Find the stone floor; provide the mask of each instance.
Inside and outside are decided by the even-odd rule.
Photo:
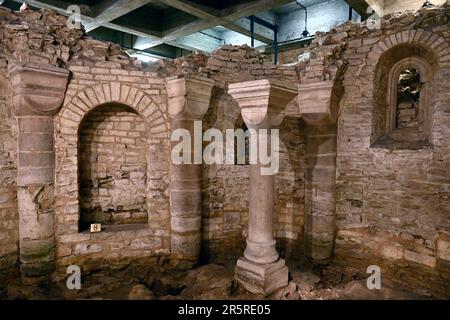
[[[61,287],[44,290],[20,285],[19,280],[12,281],[7,287],[0,291],[0,299],[87,299],[180,300],[190,299],[201,300],[219,299],[228,300],[258,300],[262,299],[285,300],[352,300],[395,299],[404,300],[433,298],[421,292],[414,293],[395,286],[383,283],[381,290],[367,290],[365,279],[359,279],[360,275],[354,274],[350,277],[344,274],[336,267],[313,268],[304,262],[290,263],[290,281],[289,286],[266,298],[248,293],[237,287],[233,279],[233,267],[211,264],[187,271],[171,271],[156,275],[147,271],[142,267],[129,267],[112,274],[107,271],[100,271],[86,276],[83,280],[83,289],[79,291],[70,291]]]

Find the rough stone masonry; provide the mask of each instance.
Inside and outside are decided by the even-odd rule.
[[[40,287],[65,281],[67,266],[76,264],[85,272],[102,269],[119,269],[131,264],[157,270],[190,269],[201,264],[233,262],[237,282],[250,292],[268,295],[288,286],[288,263],[304,256],[317,266],[335,265],[350,273],[366,274],[367,266],[378,265],[386,279],[440,298],[450,298],[450,81],[450,6],[446,4],[409,12],[389,14],[382,19],[380,29],[368,28],[365,24],[348,22],[326,33],[319,33],[296,64],[274,66],[266,56],[248,47],[226,45],[209,56],[197,54],[148,66],[122,52],[117,45],[92,39],[81,30],[67,28],[66,18],[48,10],[15,12],[0,7],[0,291],[8,286],[9,279],[19,276],[24,284]],[[280,129],[280,172],[271,178],[260,176],[256,165],[171,165],[171,133],[176,129],[193,130],[193,120],[203,120],[203,129],[215,128],[221,131],[243,127]],[[105,227],[101,233],[91,233],[85,228],[96,221]],[[420,82],[405,79],[406,72],[418,74]],[[249,107],[259,111],[248,114]]]

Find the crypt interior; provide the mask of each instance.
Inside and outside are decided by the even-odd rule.
[[[450,1],[361,0],[247,1],[177,0],[25,1],[0,1],[0,299],[264,299],[287,300],[336,299],[450,299]],[[180,130],[195,136],[196,123],[201,123],[201,134],[212,128],[225,136],[226,130],[279,130],[279,171],[274,175],[262,175],[260,165],[248,161],[249,142],[246,138],[245,161],[174,163],[171,153],[178,142],[171,138]],[[68,267],[78,265],[82,274],[82,287],[74,290],[67,287]],[[373,266],[381,272],[382,289],[371,290],[365,285]],[[92,225],[101,224],[99,232],[92,232]],[[194,148],[186,155],[196,156]]]

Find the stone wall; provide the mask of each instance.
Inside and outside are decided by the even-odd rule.
[[[337,165],[337,236],[335,244],[335,262],[364,271],[370,264],[379,264],[386,276],[414,287],[432,291],[442,296],[448,296],[450,290],[448,242],[450,204],[449,200],[450,166],[449,157],[450,99],[448,81],[450,73],[449,21],[450,7],[443,9],[433,9],[423,10],[415,16],[408,14],[385,16],[381,30],[370,30],[347,26],[340,27],[336,30],[345,36],[347,45],[342,58],[348,62],[348,69],[343,80],[344,94],[341,100],[338,126]],[[413,145],[399,147],[387,144],[374,146],[373,136],[379,128],[372,123],[378,114],[385,113],[387,101],[387,92],[374,89],[379,82],[375,75],[383,67],[382,61],[390,61],[391,65],[404,57],[398,51],[415,55],[430,54],[428,62],[433,65],[433,78],[432,97],[424,107],[433,114],[431,129],[431,146]]]
[[[18,260],[18,219],[17,196],[16,180],[17,168],[17,124],[14,115],[11,99],[12,97],[9,79],[6,75],[6,63],[3,57],[0,55],[0,277],[3,272],[9,270],[17,264]]]
[[[334,229],[333,261],[347,270],[364,274],[369,265],[380,265],[384,278],[436,296],[447,297],[450,291],[449,270],[449,167],[449,108],[448,81],[450,66],[450,48],[449,29],[450,9],[448,5],[440,8],[433,7],[416,12],[386,15],[381,22],[381,28],[369,28],[364,24],[345,23],[328,33],[317,33],[315,39],[308,49],[308,58],[296,64],[302,88],[312,84],[318,89],[331,80],[340,93],[327,102],[333,107],[333,99],[338,102],[337,143],[333,148],[325,142],[308,143],[311,136],[307,129],[307,145],[327,149],[328,156],[337,152],[335,189],[336,195],[335,209],[327,206],[329,197],[312,197],[312,205],[316,207],[312,216],[313,221],[309,222],[309,208],[306,213],[306,234],[310,224],[318,229],[326,227],[326,234]],[[399,63],[423,66],[421,73],[431,78],[425,81],[426,90],[420,98],[419,111],[427,115],[419,126],[418,132],[414,133],[398,128],[391,132],[388,125],[388,112],[392,106],[389,91],[389,75]],[[330,166],[331,162],[310,168],[319,189],[327,190],[322,165]],[[319,247],[326,242],[314,238],[310,247],[320,253],[331,246]],[[318,220],[317,213],[329,210],[334,213],[329,222]],[[303,120],[315,122],[321,119],[307,118],[302,110]],[[317,97],[315,106],[319,109],[320,101]],[[311,205],[310,200],[306,199],[307,209]]]
[[[296,117],[291,116],[285,118],[280,127],[280,168],[279,172],[275,177],[275,226],[274,224],[275,236],[279,243],[280,254],[286,258],[297,257],[303,253],[303,249],[305,210],[305,175],[306,153],[304,125],[300,119]]]

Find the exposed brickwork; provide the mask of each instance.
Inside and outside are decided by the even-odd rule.
[[[146,146],[147,138],[145,123],[141,117],[125,107],[116,105],[111,105],[98,108],[88,115],[80,129],[80,148],[79,152],[80,170],[80,213],[81,224],[87,226],[91,223],[116,224],[139,223],[147,223],[146,185],[147,175],[147,150]]]
[[[71,69],[75,79],[69,84],[66,100],[55,122],[57,135],[56,146],[56,163],[57,167],[56,178],[56,201],[58,256],[62,264],[70,263],[74,259],[116,259],[120,257],[136,258],[140,256],[148,256],[148,252],[167,252],[170,247],[170,216],[168,200],[169,166],[167,159],[169,155],[169,124],[167,120],[163,81],[154,74],[134,71],[119,70],[123,77],[142,77],[138,83],[101,81],[82,82],[81,78],[86,78],[101,71],[97,68],[92,73],[90,67],[72,65]],[[142,117],[145,121],[133,122],[135,129],[143,125],[148,139],[139,147],[147,149],[146,193],[146,202],[148,221],[145,226],[130,226],[130,229],[139,228],[134,234],[114,228],[104,235],[79,234],[79,206],[78,175],[79,165],[78,160],[79,152],[78,148],[79,138],[78,128],[84,118],[89,119],[91,109],[109,103],[118,103],[132,109],[134,113],[132,117]],[[127,194],[134,197],[128,192],[121,195],[121,201],[127,201]],[[128,240],[116,241],[121,234]],[[101,108],[94,112],[104,115]],[[110,70],[105,68],[104,73]]]

